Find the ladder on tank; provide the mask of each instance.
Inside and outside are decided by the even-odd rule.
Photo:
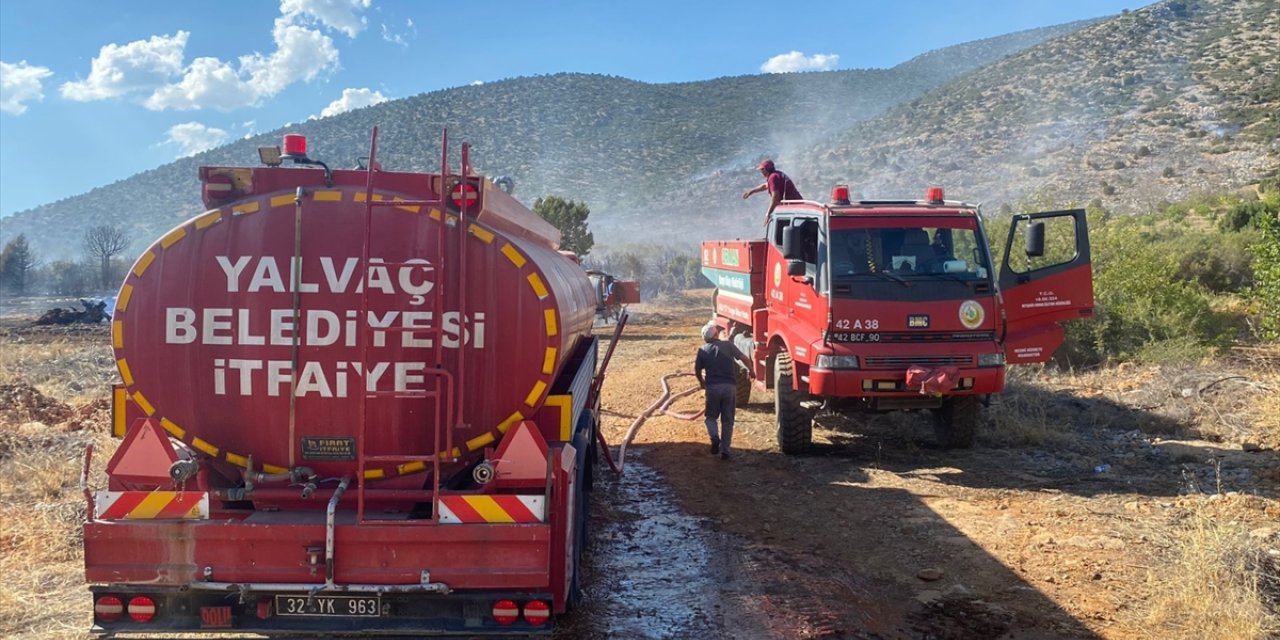
[[[358,319],[363,377],[357,432],[357,523],[362,524],[382,522],[439,524],[440,463],[453,460],[453,435],[457,425],[462,423],[461,380],[465,372],[464,339],[466,328],[466,256],[465,245],[468,202],[463,199],[456,215],[450,213],[446,204],[449,197],[448,142],[447,131],[443,134],[439,180],[430,183],[436,197],[420,200],[394,200],[376,193],[378,127],[374,127],[372,137],[365,190],[365,219],[360,272],[367,282],[369,269],[376,264],[389,270],[423,265],[414,262],[370,263],[374,209],[380,207],[418,207],[420,216],[439,210],[434,268],[437,275],[431,302],[432,320],[430,327],[371,327],[369,321],[369,285],[363,288]],[[384,398],[430,399],[433,410],[427,418],[432,426],[432,453],[425,455],[395,454],[370,454],[366,452],[370,422],[370,401]],[[428,383],[422,391],[371,391],[368,387],[371,342],[376,332],[381,332],[385,347],[392,339],[403,340],[406,333],[431,339],[428,367],[423,373]],[[430,491],[396,491],[422,502],[430,496],[431,519],[388,520],[366,519],[366,484],[370,468],[391,465],[410,474],[426,469],[431,475]],[[456,377],[445,368],[443,318],[450,289],[446,284],[455,284],[459,315],[459,346],[455,360]],[[462,181],[469,173],[469,148],[465,143],[462,148]],[[456,269],[446,269],[451,253],[457,256]]]

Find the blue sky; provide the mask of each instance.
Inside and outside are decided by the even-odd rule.
[[[1113,14],[1143,5],[1115,0],[859,1],[612,2],[571,0],[558,3],[486,1],[447,3],[404,0],[222,0],[215,2],[64,0],[5,0],[0,3],[0,216],[85,192],[220,143],[378,100],[401,98],[428,91],[519,76],[564,72],[602,73],[660,84],[766,72],[889,67],[932,49],[1024,29]]]

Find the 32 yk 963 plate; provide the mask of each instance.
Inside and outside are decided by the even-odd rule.
[[[321,616],[344,617],[379,617],[381,613],[380,596],[335,596],[277,595],[275,598],[276,614],[284,616]]]

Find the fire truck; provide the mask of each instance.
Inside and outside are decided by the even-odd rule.
[[[850,200],[848,186],[837,185],[829,202],[783,201],[768,220],[763,239],[703,242],[701,250],[703,272],[715,285],[714,318],[753,363],[755,386],[774,389],[778,447],[786,454],[800,453],[811,447],[813,418],[816,410],[852,411],[932,410],[938,443],[947,448],[972,446],[985,403],[1004,388],[1006,364],[1047,362],[1064,339],[1063,322],[1093,315],[1093,297],[1089,242],[1083,209],[1014,215],[999,265],[994,264],[978,205],[945,199],[942,188],[930,187],[922,200]],[[739,402],[745,403],[752,389],[745,369],[740,371]]]
[[[123,441],[106,464],[106,487],[88,487],[92,451],[86,452],[84,552],[97,634],[417,635],[541,635],[576,601],[586,529],[586,500],[599,440],[599,392],[604,376],[591,328],[596,301],[591,282],[577,261],[558,252],[559,232],[489,180],[472,172],[468,145],[462,145],[460,173],[450,172],[447,133],[443,139],[438,173],[395,172],[380,168],[376,131],[358,169],[334,169],[307,154],[305,137],[286,134],[283,147],[261,147],[259,167],[204,166],[198,171],[207,210],[170,230],[138,256],[120,290],[110,336],[122,383],[114,389],[113,431]]]

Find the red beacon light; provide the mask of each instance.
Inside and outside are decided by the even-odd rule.
[[[307,157],[307,141],[305,136],[298,134],[285,134],[283,138],[283,146],[284,156],[293,159]]]
[[[836,185],[832,188],[831,195],[831,204],[838,205],[850,205],[850,193],[848,185]]]
[[[931,204],[943,204],[944,200],[944,191],[942,187],[935,186],[927,188],[926,197],[926,201]]]

